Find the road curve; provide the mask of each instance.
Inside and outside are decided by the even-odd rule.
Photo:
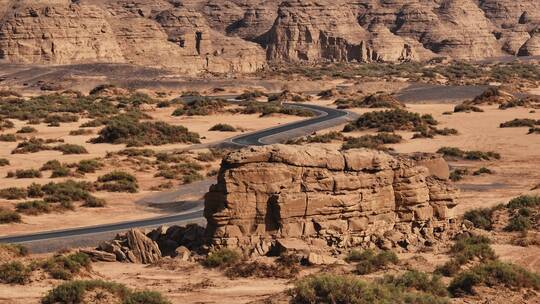
[[[179,214],[175,214],[154,218],[109,224],[43,232],[10,236],[0,237],[0,243],[28,243],[74,237],[80,237],[97,234],[120,231],[139,227],[156,227],[162,225],[168,225],[191,220],[201,219],[203,216],[203,208],[201,203],[198,206]],[[319,129],[323,129],[329,126],[323,123],[340,123],[351,113],[343,111],[316,105],[294,103],[290,103],[286,106],[305,108],[318,114],[316,117],[247,134],[239,136],[229,140],[229,143],[238,146],[265,145],[264,139],[272,136],[297,130],[301,130],[308,127],[313,127]],[[305,135],[311,133],[313,130],[307,130]]]

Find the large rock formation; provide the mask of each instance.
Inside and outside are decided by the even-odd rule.
[[[212,186],[205,199],[205,216],[208,222],[207,233],[215,246],[229,246],[250,249],[260,254],[266,254],[272,247],[299,247],[298,240],[317,247],[329,245],[335,248],[342,248],[354,246],[377,246],[385,248],[395,247],[412,250],[431,245],[437,241],[446,238],[456,227],[453,211],[456,204],[456,190],[443,178],[448,177],[448,165],[440,158],[417,155],[412,158],[392,156],[384,152],[363,149],[343,151],[312,147],[276,145],[245,149],[228,155],[223,161],[217,184]]]
[[[100,62],[127,63],[170,68],[191,74],[203,71],[218,72],[255,72],[269,61],[329,61],[392,62],[425,60],[439,56],[461,59],[476,59],[505,55],[540,55],[539,29],[540,25],[540,2],[536,0],[419,0],[405,1],[357,0],[353,1],[337,0],[226,0],[76,0],[0,0],[0,61],[9,62],[57,64]]]

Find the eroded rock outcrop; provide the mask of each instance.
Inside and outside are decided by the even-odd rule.
[[[314,247],[324,247],[341,248],[363,246],[395,247],[413,251],[424,246],[428,246],[451,235],[457,228],[453,210],[456,205],[456,189],[440,177],[446,177],[447,173],[443,168],[446,163],[436,157],[417,156],[417,160],[423,160],[425,166],[418,165],[416,161],[410,158],[392,156],[384,152],[364,149],[343,151],[311,147],[275,145],[247,149],[231,153],[223,161],[217,184],[211,187],[205,201],[205,216],[208,222],[207,233],[214,245],[238,247],[251,250],[259,254],[265,254],[273,248]]]

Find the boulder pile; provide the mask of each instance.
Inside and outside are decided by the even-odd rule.
[[[384,152],[364,149],[341,151],[324,148],[282,145],[249,148],[228,154],[223,161],[217,184],[213,185],[205,199],[206,235],[214,246],[239,248],[252,253],[263,255],[277,251],[338,251],[352,247],[368,247],[394,248],[405,251],[415,251],[447,239],[460,230],[460,226],[454,215],[457,191],[447,180],[448,165],[440,157],[419,155],[413,157],[393,156]]]

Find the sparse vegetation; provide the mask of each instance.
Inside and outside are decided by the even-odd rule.
[[[86,173],[95,173],[95,172],[103,167],[103,164],[98,161],[99,160],[93,159],[89,159],[87,160],[81,160],[77,165],[77,172],[85,174]]]
[[[34,128],[29,126],[25,126],[23,127],[16,132],[16,133],[25,134],[31,133],[35,133],[38,131]]]
[[[524,127],[534,127],[538,125],[540,125],[540,120],[536,120],[525,118],[527,119],[516,119],[499,124],[501,128],[505,128]]]
[[[480,236],[473,236],[460,237],[450,249],[451,260],[447,262],[443,265],[437,268],[436,272],[446,276],[453,276],[461,270],[461,266],[475,259],[484,262],[496,260],[497,258],[496,254],[490,246],[491,242],[488,238]]]
[[[8,178],[13,177],[15,177],[19,179],[34,178],[41,178],[42,176],[41,172],[39,170],[31,169],[18,169],[14,172],[12,171],[8,172],[7,176]]]
[[[463,169],[457,168],[450,172],[450,177],[449,175],[450,180],[454,181],[455,182],[462,180],[464,177],[465,176],[469,174],[469,172],[467,169]]]
[[[296,145],[306,143],[329,143],[335,140],[341,140],[345,139],[345,138],[341,132],[336,131],[332,131],[327,133],[318,135],[312,135],[301,138],[293,139],[287,141],[286,144],[291,144]]]
[[[394,252],[390,251],[386,251],[376,252],[370,249],[368,249],[361,252],[354,250],[350,252],[347,258],[347,261],[352,262],[356,262],[356,272],[362,275],[372,273],[383,269],[389,265],[393,264],[397,264],[399,260],[397,256]]]
[[[474,287],[482,285],[492,287],[503,286],[514,289],[529,288],[540,290],[540,275],[530,272],[523,268],[515,265],[498,261],[492,261],[490,262],[478,265],[467,271],[461,273],[453,279],[448,288],[453,296],[461,296],[469,294],[475,294]]]
[[[138,185],[136,177],[126,172],[120,171],[113,171],[98,178],[98,189],[113,192],[123,192],[134,193],[138,192]]]
[[[0,224],[17,223],[21,222],[21,217],[17,212],[3,208],[0,207]]]
[[[0,167],[2,167],[10,165],[10,161],[8,159],[4,158],[0,158]]]
[[[212,126],[209,130],[209,131],[213,131],[228,132],[235,132],[237,131],[236,128],[231,125],[227,124],[220,124],[222,123]]]
[[[501,154],[491,151],[486,152],[482,151],[464,151],[458,148],[454,147],[442,147],[436,152],[443,154],[444,157],[449,158],[457,158],[469,160],[486,160],[501,159]]]
[[[393,132],[399,130],[407,130],[418,131],[437,125],[438,122],[430,115],[421,115],[417,113],[408,112],[408,111],[400,109],[393,110],[370,112],[361,115],[356,122],[346,125],[343,131],[346,132],[350,132],[356,130],[376,129],[380,132]]]
[[[7,284],[26,284],[30,279],[31,269],[26,266],[23,263],[16,261],[5,263],[0,265],[0,282]]]
[[[408,303],[423,304],[438,304],[449,303],[447,298],[423,292],[409,291],[405,287],[392,285],[379,282],[370,283],[363,281],[356,277],[328,274],[322,274],[309,276],[296,282],[294,287],[290,292],[293,298],[291,303],[302,304],[322,303],[379,304],[391,303],[402,304]]]
[[[469,104],[460,104],[456,106],[455,105],[454,111],[455,113],[464,112],[483,112],[485,111],[477,106],[476,106]]]
[[[109,293],[118,298],[121,303],[126,304],[171,304],[160,293],[148,291],[133,291],[121,284],[98,280],[83,281],[79,280],[64,283],[57,286],[48,292],[46,296],[42,298],[41,303],[44,304],[80,304],[84,303],[84,297],[85,293],[94,290],[101,290]]]
[[[53,211],[53,207],[48,203],[43,201],[26,201],[28,202],[17,203],[16,208],[17,212],[28,215],[41,215],[39,214],[49,213]]]
[[[67,254],[69,255],[60,255],[47,259],[40,263],[42,268],[51,275],[52,278],[57,279],[64,280],[68,280],[72,279],[75,275],[79,274],[83,269],[89,270],[91,266],[91,261],[89,256],[84,253],[76,252],[78,253]]]
[[[240,261],[242,257],[240,253],[232,249],[226,248],[222,248],[210,253],[203,262],[206,267],[215,268],[219,267],[224,268],[235,264]]]
[[[0,142],[15,142],[17,141],[17,137],[13,134],[0,134]]]
[[[492,174],[494,173],[491,169],[484,167],[482,167],[473,172],[473,175],[476,176],[482,175],[485,174]]]
[[[394,144],[398,143],[402,141],[402,137],[400,135],[391,133],[381,133],[374,135],[364,135],[360,137],[356,138],[348,138],[346,142],[342,145],[342,149],[345,150],[359,148],[364,148],[382,150],[386,150],[390,149],[384,146],[386,144]]]
[[[61,151],[64,155],[79,154],[88,154],[88,152],[85,147],[79,145],[71,144],[63,144],[58,146],[54,147],[54,150]]]

